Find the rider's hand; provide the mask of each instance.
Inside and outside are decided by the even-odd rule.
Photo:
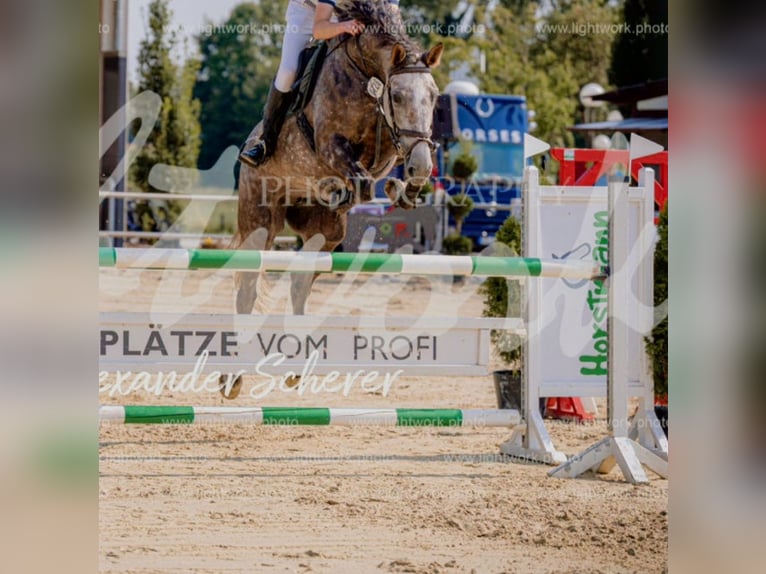
[[[349,20],[347,21],[340,22],[340,25],[343,32],[356,36],[363,31],[364,25],[360,22],[356,20]]]

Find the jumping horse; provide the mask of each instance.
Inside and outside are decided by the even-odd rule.
[[[238,229],[231,247],[238,249],[271,250],[276,236],[288,224],[304,242],[304,250],[332,252],[345,236],[348,210],[353,206],[373,199],[375,182],[386,177],[397,164],[404,163],[404,181],[391,178],[385,182],[385,192],[393,205],[407,209],[414,208],[419,194],[431,173],[434,144],[431,140],[432,117],[439,91],[430,70],[439,64],[444,47],[439,44],[425,52],[407,35],[399,13],[389,10],[385,0],[343,0],[335,7],[340,20],[355,18],[365,26],[364,31],[355,37],[345,35],[331,40],[312,95],[304,109],[286,120],[273,155],[259,167],[241,166],[238,185],[239,195]],[[237,292],[236,307],[238,313],[251,314],[256,299],[257,273],[245,272],[236,277]],[[291,298],[294,314],[303,314],[310,289],[317,274],[296,273],[291,276]],[[255,145],[261,127],[259,123],[248,138],[246,147]]]

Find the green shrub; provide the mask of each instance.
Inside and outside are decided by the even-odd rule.
[[[466,194],[466,183],[476,171],[478,168],[478,161],[471,153],[471,143],[463,140],[460,147],[461,151],[455,158],[452,164],[452,175],[461,185],[461,194],[449,198],[447,206],[449,213],[455,221],[457,234],[461,234],[463,221],[473,208],[473,202]]]
[[[462,225],[465,218],[472,211],[474,203],[472,199],[466,195],[449,196],[447,203],[447,208],[449,213],[455,221],[456,227],[456,232],[459,236],[462,231]]]
[[[459,181],[463,181],[467,180],[475,173],[478,168],[478,160],[468,151],[464,151],[457,156],[454,161],[452,167],[452,176]]]
[[[423,186],[420,191],[417,197],[424,198],[429,194],[433,193],[434,189],[434,186],[430,179]]]
[[[668,391],[668,315],[662,321],[652,329],[651,336],[646,338],[647,351],[652,365],[655,395],[659,396],[666,395]],[[654,303],[655,309],[667,301],[668,297],[668,217],[667,202],[660,215],[657,231],[659,237],[654,256]]]
[[[484,298],[484,305],[483,316],[488,317],[519,317],[521,313],[521,282],[517,279],[498,277],[490,277],[484,282],[479,291]],[[518,256],[521,251],[521,226],[514,216],[510,216],[505,221],[496,234],[496,240],[493,249],[497,255],[510,256]],[[503,361],[516,369],[520,368],[521,348],[521,338],[517,335],[511,334],[505,331],[492,331],[491,338],[498,354]]]
[[[449,255],[463,255],[470,254],[473,249],[473,243],[471,239],[457,234],[454,234],[444,237],[442,247],[442,253]]]

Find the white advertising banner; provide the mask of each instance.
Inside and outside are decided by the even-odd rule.
[[[608,356],[607,325],[607,292],[605,280],[550,279],[543,278],[526,281],[528,332],[525,368],[542,397],[605,397]],[[609,265],[608,212],[607,187],[576,187],[540,186],[534,176],[529,182],[525,202],[525,256],[572,260],[592,261],[605,267]],[[631,295],[635,300],[622,306],[629,310],[626,319],[630,328],[629,349],[643,349],[643,337],[651,330],[652,295],[651,272],[654,233],[651,194],[648,199],[646,189],[653,190],[653,185],[629,189],[630,209],[628,225],[631,249],[631,265],[636,270],[630,275]],[[640,392],[647,372],[646,353],[634,353],[628,358],[629,385]]]
[[[250,375],[292,374],[298,376],[305,373],[326,374],[338,371],[344,374],[361,370],[383,373],[401,370],[408,375],[453,375],[477,376],[486,374],[489,357],[489,333],[491,329],[506,328],[523,333],[521,320],[422,317],[418,319],[383,317],[254,316],[240,315],[103,313],[100,322],[99,345],[100,369],[104,371],[188,372],[195,368],[201,372],[241,373]]]

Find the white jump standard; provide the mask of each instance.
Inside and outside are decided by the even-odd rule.
[[[615,183],[609,185],[609,219],[610,261],[614,270],[607,280],[609,289],[608,308],[609,342],[607,384],[607,421],[610,435],[549,472],[550,477],[576,477],[588,471],[607,473],[617,464],[626,478],[630,483],[645,483],[649,481],[641,465],[645,466],[664,478],[668,477],[668,443],[653,410],[653,383],[648,373],[644,373],[644,387],[638,397],[639,401],[638,411],[629,425],[628,404],[631,395],[629,381],[628,366],[630,350],[629,339],[630,325],[624,308],[628,300],[631,283],[630,267],[631,248],[627,226],[623,224],[628,220],[628,188],[626,184]],[[639,351],[644,353],[643,345]]]

